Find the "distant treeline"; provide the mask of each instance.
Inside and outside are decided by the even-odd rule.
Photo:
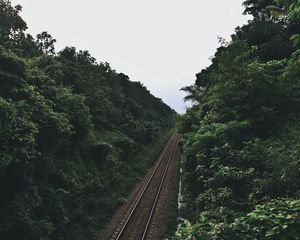
[[[156,143],[155,152],[162,146],[161,137],[173,124],[172,119],[176,113],[159,99],[155,97],[139,82],[131,82],[127,76],[112,69],[108,63],[99,63],[86,51],[78,51],[73,47],[67,47],[59,52],[55,52],[54,45],[56,41],[47,31],[40,34],[35,38],[26,32],[27,25],[20,16],[21,6],[12,6],[9,0],[0,0],[0,239],[12,240],[63,239],[97,239],[100,231],[118,205],[123,202],[126,195],[143,171],[150,163],[150,158],[154,156],[152,144]]]
[[[300,86],[300,0],[248,0],[244,2],[245,13],[253,15],[253,19],[248,24],[237,28],[229,43],[220,38],[221,44],[213,58],[211,65],[196,75],[196,81],[194,85],[183,88],[187,93],[186,100],[193,100],[193,105],[179,120],[179,127],[184,136],[181,144],[184,155],[184,163],[183,186],[187,208],[185,214],[192,224],[186,223],[178,231],[173,239],[230,240],[287,240],[300,239]]]

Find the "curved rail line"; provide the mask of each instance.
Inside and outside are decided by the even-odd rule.
[[[177,143],[178,137],[176,132],[174,132],[171,137],[160,156],[158,162],[146,183],[143,187],[134,205],[121,228],[118,232],[117,236],[111,239],[118,240],[122,239],[122,237],[126,228],[127,228],[132,217],[136,212],[138,206],[145,195],[146,192],[155,175],[157,174],[160,167],[164,167],[164,169],[163,173],[161,177],[160,183],[156,193],[153,201],[151,210],[148,216],[147,222],[142,233],[143,234],[141,240],[145,240],[155,210],[162,188],[164,184],[173,155]],[[166,153],[170,150],[169,155],[167,161],[166,166],[161,166],[165,159]]]

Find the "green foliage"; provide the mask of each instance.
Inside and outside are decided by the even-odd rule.
[[[300,70],[298,36],[299,32],[298,1],[264,1],[250,0],[243,2],[246,8],[245,12],[253,15],[254,19],[242,27],[238,27],[230,43],[223,44],[217,51],[210,66],[196,75],[195,85],[182,89],[187,91],[188,99],[194,100],[194,105],[178,120],[179,130],[184,134],[181,144],[184,155],[184,169],[183,182],[187,204],[186,214],[190,220],[178,230],[176,239],[283,239],[300,239],[299,231],[300,215],[299,203],[300,187],[299,122],[300,118],[299,99],[299,78]]]
[[[0,0],[0,155],[0,239],[22,239],[26,240],[47,239],[93,239],[99,235],[109,218],[135,184],[150,166],[156,154],[169,136],[175,112],[154,96],[139,82],[131,82],[127,76],[110,68],[109,63],[98,63],[88,52],[69,47],[56,54],[54,50],[55,40],[46,32],[39,34],[36,39],[25,34],[26,24],[19,15],[21,6],[12,7],[10,1]]]
[[[300,239],[299,227],[300,227],[300,200],[284,199],[279,199],[277,200],[273,200],[264,205],[260,205],[256,206],[255,210],[249,213],[245,216],[237,218],[233,223],[223,229],[225,230],[217,234],[221,237],[216,238],[218,239],[239,239],[243,240],[248,239],[278,239],[282,240],[287,239]]]
[[[289,17],[292,19],[300,19],[300,1],[298,0],[297,0],[293,2],[291,1],[285,1],[285,2],[288,7],[289,13]]]
[[[36,43],[38,47],[40,50],[41,51],[47,54],[54,54],[54,50],[55,50],[54,44],[56,41],[57,40],[53,39],[51,35],[46,32],[43,32],[39,34],[38,33]]]
[[[22,8],[20,5],[15,6],[15,7],[11,6],[11,4],[9,0],[2,0],[0,3],[0,20],[1,24],[0,31],[0,42],[1,44],[9,40],[9,39],[13,39],[16,40],[19,34],[20,34],[27,29],[27,26],[23,19],[19,16],[19,12],[20,12]]]
[[[291,199],[276,199],[262,205],[257,205],[253,211],[245,215],[236,218],[232,223],[228,223],[226,218],[216,221],[216,217],[205,212],[201,213],[199,222],[193,226],[188,222],[185,224],[185,228],[180,229],[176,234],[175,239],[192,239],[215,240],[228,240],[232,239],[241,240],[266,239],[278,240],[293,239],[300,239],[299,226],[300,228],[300,201]],[[221,208],[213,212],[218,215],[227,215],[226,209]]]

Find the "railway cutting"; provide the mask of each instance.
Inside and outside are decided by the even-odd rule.
[[[158,220],[161,213],[162,206],[164,203],[164,194],[166,194],[168,182],[170,179],[170,170],[176,158],[177,143],[179,138],[179,134],[175,132],[171,137],[159,156],[155,165],[146,176],[142,182],[134,195],[126,206],[125,209],[115,222],[115,226],[108,237],[103,240],[148,240],[156,239],[156,235],[159,231],[159,227]]]

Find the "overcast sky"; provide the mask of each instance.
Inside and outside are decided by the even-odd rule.
[[[195,80],[195,74],[210,64],[209,58],[213,55],[218,46],[217,35],[229,40],[236,26],[246,23],[249,17],[242,15],[243,9],[242,4],[243,0],[117,0],[87,0],[83,1],[75,0],[13,0],[12,4],[19,4],[23,6],[22,16],[29,26],[28,32],[34,35],[43,31],[49,32],[53,37],[57,39],[56,50],[60,50],[66,46],[74,46],[78,49],[87,50],[100,62],[109,62],[112,68],[129,76],[132,81],[140,81],[154,94],[180,113],[184,112],[185,106],[183,100],[184,92],[178,90],[182,87],[193,84]]]

